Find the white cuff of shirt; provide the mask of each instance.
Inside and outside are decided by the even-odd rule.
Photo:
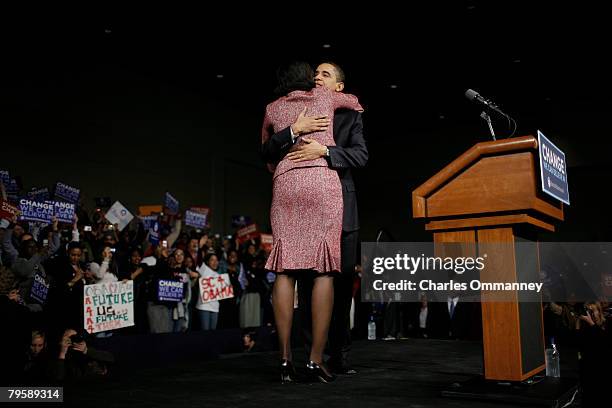
[[[295,139],[296,140],[298,136],[294,134],[294,133],[291,126],[289,127],[292,140],[292,143],[295,143]]]

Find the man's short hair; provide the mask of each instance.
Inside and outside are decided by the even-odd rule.
[[[322,64],[325,63],[333,66],[336,72],[337,82],[345,82],[346,77],[344,72],[342,68],[336,63],[331,61],[323,61]]]

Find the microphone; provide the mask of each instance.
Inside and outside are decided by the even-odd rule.
[[[483,97],[477,92],[472,89],[468,89],[465,93],[466,98],[470,100],[470,101],[474,101],[479,103],[492,110],[497,112],[506,117],[508,117],[508,115],[501,111],[497,105],[493,102]]]

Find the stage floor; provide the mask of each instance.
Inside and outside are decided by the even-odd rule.
[[[403,407],[507,407],[512,405],[447,398],[440,396],[441,391],[453,383],[468,380],[482,371],[482,344],[474,342],[411,339],[391,341],[359,341],[354,343],[352,351],[354,366],[360,373],[355,376],[341,376],[332,384],[306,383],[280,385],[277,352],[229,355],[213,360],[173,364],[160,356],[160,368],[144,368],[114,373],[114,377],[100,383],[65,389],[65,402],[67,406],[148,408],[157,407],[289,407],[293,408],[306,407]],[[296,362],[305,360],[300,348],[294,351]]]

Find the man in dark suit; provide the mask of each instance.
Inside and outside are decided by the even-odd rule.
[[[457,292],[449,292],[445,301],[441,301],[436,303],[432,303],[431,314],[432,315],[431,330],[435,337],[453,339],[477,340],[481,337],[480,308],[478,303],[463,301]]]
[[[357,259],[359,238],[358,237],[359,223],[355,188],[351,169],[364,167],[368,159],[368,152],[363,134],[363,127],[361,113],[350,110],[336,110],[334,117],[334,139],[337,146],[323,146],[316,141],[308,138],[307,133],[324,130],[331,124],[329,118],[318,116],[308,116],[305,108],[293,125],[273,135],[262,147],[262,154],[266,162],[278,162],[285,157],[296,162],[311,160],[323,157],[328,161],[329,167],[337,170],[342,184],[344,210],[343,214],[341,250],[341,265],[342,273],[334,278],[334,306],[329,335],[329,352],[330,358],[327,363],[332,372],[343,374],[352,374],[356,372],[348,365],[348,356],[350,349],[350,326],[349,319],[352,297],[352,289]],[[336,92],[343,92],[345,76],[343,71],[336,63],[324,62],[317,67],[315,74],[315,86],[325,86]],[[310,303],[309,299],[312,287],[312,279],[301,279],[299,285],[299,300],[300,308],[303,312],[300,321],[309,322]],[[299,137],[302,143],[296,143]]]

